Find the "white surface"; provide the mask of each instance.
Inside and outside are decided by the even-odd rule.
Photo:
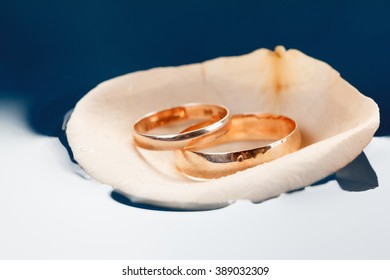
[[[379,178],[380,187],[374,190],[358,193],[344,192],[333,182],[280,197],[257,205],[246,202],[241,202],[219,210],[200,212],[168,212],[139,209],[120,204],[110,198],[111,188],[83,179],[73,171],[67,153],[57,139],[33,134],[22,120],[22,110],[18,107],[0,103],[0,143],[1,147],[0,204],[0,259],[165,259],[169,258],[182,259],[250,259],[254,258],[277,259],[390,259],[390,176],[388,170],[390,155],[390,138],[375,138],[365,151]]]

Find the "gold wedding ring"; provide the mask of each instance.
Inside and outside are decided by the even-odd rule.
[[[173,150],[180,149],[187,145],[190,142],[200,137],[211,133],[215,136],[223,132],[222,128],[226,126],[229,122],[230,118],[228,109],[222,106],[215,105],[191,103],[172,108],[150,113],[144,116],[136,122],[133,127],[133,137],[136,145],[142,148],[152,150]],[[200,122],[194,129],[176,134],[164,134],[166,135],[149,134],[148,131],[164,126],[190,120],[202,120],[202,119],[207,121]]]
[[[179,171],[191,178],[208,179],[217,178],[235,173],[260,164],[279,158],[300,148],[301,142],[301,135],[295,122],[291,119],[285,116],[269,114],[244,114],[232,116],[230,123],[217,135],[214,133],[208,134],[189,142],[185,148],[175,151],[175,155],[176,165]],[[209,152],[201,151],[212,147],[228,143],[242,141],[253,141],[254,147],[249,149],[239,150],[235,150],[227,152]],[[188,128],[191,130],[197,129],[197,124]],[[263,141],[269,141],[266,145]]]

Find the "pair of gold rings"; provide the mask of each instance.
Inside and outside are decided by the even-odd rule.
[[[150,150],[174,150],[177,169],[187,176],[196,179],[211,179],[229,175],[234,173],[278,158],[299,149],[301,144],[301,135],[295,121],[285,116],[280,115],[255,113],[241,114],[230,116],[229,110],[225,106],[206,104],[197,104],[187,104],[147,114],[134,123],[133,130],[134,143],[139,147]],[[190,120],[198,121],[177,134],[150,134],[150,130]],[[252,144],[250,148],[240,149],[235,149],[228,151],[210,151],[210,149],[230,143],[244,142]]]

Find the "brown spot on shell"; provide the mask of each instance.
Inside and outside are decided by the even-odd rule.
[[[272,70],[271,68],[273,80],[272,78],[271,80],[273,83],[274,91],[277,95],[278,94],[286,88],[287,84],[283,76],[283,69],[284,57],[286,53],[286,49],[282,46],[277,46],[272,54]]]

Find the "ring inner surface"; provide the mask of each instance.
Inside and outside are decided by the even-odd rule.
[[[186,121],[207,119],[207,121],[197,123],[196,128],[191,130],[200,129],[209,125],[217,121],[222,119],[227,116],[227,110],[222,107],[215,106],[209,105],[197,105],[195,106],[177,107],[160,111],[144,118],[136,123],[133,128],[140,133],[145,133],[151,130],[164,126],[173,125],[177,123]]]
[[[236,147],[248,146],[248,143],[253,148],[257,148],[282,139],[287,136],[295,130],[296,126],[295,122],[287,117],[268,114],[244,114],[242,115],[234,115],[231,120],[230,124],[228,125],[225,133],[216,137],[211,134],[203,136],[190,142],[185,149],[193,151],[199,151],[208,153],[221,152],[222,145],[230,147],[229,152],[239,151],[244,150]],[[199,128],[195,125],[188,128],[189,130],[193,130]],[[237,144],[235,145],[223,145],[228,143]]]

